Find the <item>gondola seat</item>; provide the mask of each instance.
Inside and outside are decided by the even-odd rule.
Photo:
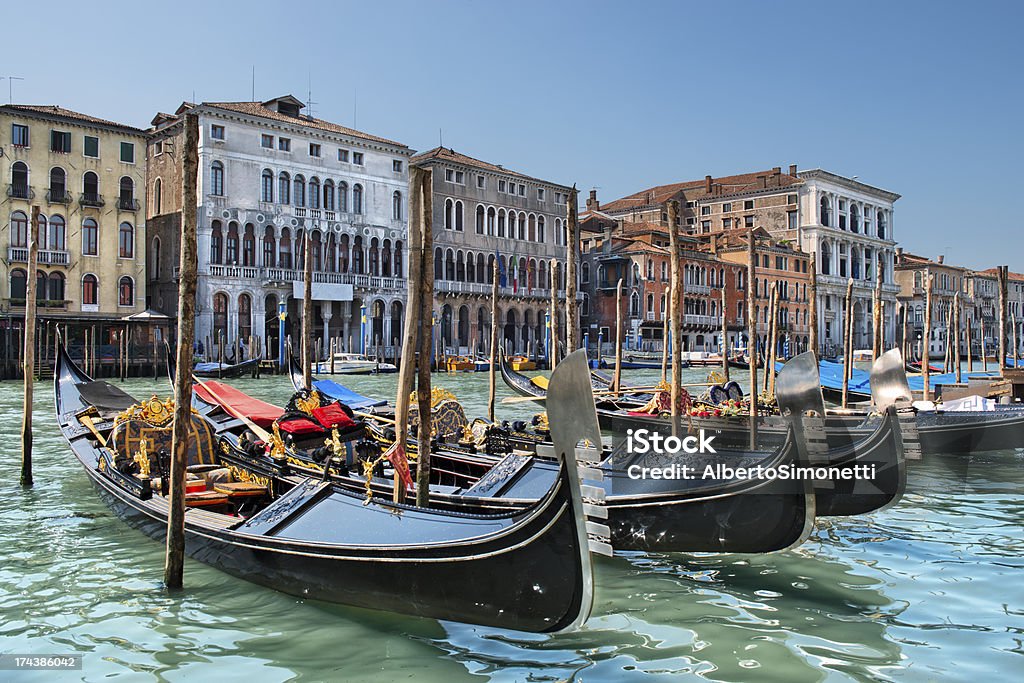
[[[185,503],[186,507],[197,508],[213,508],[225,506],[229,503],[229,496],[223,493],[208,490],[199,492],[189,493],[185,493]]]
[[[145,441],[151,471],[157,472],[157,456],[161,451],[172,452],[172,437],[173,407],[169,402],[163,403],[155,399],[135,405],[118,415],[109,442],[117,453],[131,460],[140,452],[141,443]],[[186,465],[190,467],[218,464],[212,431],[208,423],[197,415],[190,417],[189,442]]]
[[[224,482],[213,484],[213,491],[227,496],[231,500],[250,498],[261,498],[269,495],[268,487],[250,482]]]
[[[447,399],[438,403],[432,407],[432,432],[438,438],[444,440],[451,438],[461,439],[469,425],[469,421],[461,404],[457,400]],[[410,411],[410,428],[416,428],[419,423],[417,407],[412,407]]]

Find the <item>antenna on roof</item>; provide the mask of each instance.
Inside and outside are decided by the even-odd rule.
[[[307,102],[306,104],[307,108],[307,115],[311,117],[313,116],[313,105],[317,103],[312,100],[311,79],[311,72],[308,72],[308,79]]]
[[[22,77],[10,76],[0,76],[0,80],[7,79],[9,82],[9,97],[8,104],[13,104],[13,81],[18,80],[26,80]]]

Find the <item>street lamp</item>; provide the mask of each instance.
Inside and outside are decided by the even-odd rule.
[[[366,311],[367,309],[365,303],[361,303],[361,318],[360,323],[361,327],[360,338],[360,353],[365,355],[366,351],[366,332],[367,322]]]

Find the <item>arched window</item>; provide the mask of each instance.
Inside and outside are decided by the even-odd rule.
[[[290,191],[291,183],[289,174],[285,172],[279,173],[278,192],[278,204],[290,204]]]
[[[478,205],[476,209],[475,226],[476,234],[483,235],[485,228],[485,210],[482,205]]]
[[[130,211],[136,210],[134,196],[134,181],[128,176],[122,176],[119,182],[119,208],[123,210]]]
[[[93,274],[89,273],[84,276],[82,282],[82,305],[94,306],[98,304],[98,282],[97,277]]]
[[[887,228],[886,223],[886,218],[884,212],[880,210],[877,213],[877,234],[880,239],[886,239],[886,232]]]
[[[49,188],[47,197],[48,201],[56,203],[67,201],[66,174],[64,170],[58,166],[50,170],[49,184]]]
[[[393,267],[393,276],[397,278],[404,278],[403,252],[403,246],[401,241],[396,241],[394,248]]]
[[[11,196],[15,198],[29,199],[29,174],[28,167],[23,161],[16,161],[11,168]]]
[[[152,211],[154,215],[160,215],[162,212],[162,178],[156,178],[154,185],[154,195]]]
[[[97,174],[91,171],[87,171],[83,176],[83,200],[86,204],[94,206],[99,204],[101,200],[99,195],[98,182],[98,178]]]
[[[402,210],[402,194],[398,191],[394,191],[392,199],[392,206],[393,220],[402,220],[403,211]]]
[[[544,216],[539,216],[537,220],[537,241],[542,243],[545,242],[545,230],[546,222]]]
[[[82,224],[82,251],[83,255],[98,256],[98,224],[93,218],[85,218]]]
[[[252,300],[249,294],[243,293],[238,296],[238,334],[240,339],[247,343],[252,333]]]
[[[213,322],[214,342],[219,344],[222,340],[227,341],[228,296],[221,292],[217,292],[213,298]]]
[[[348,186],[346,182],[340,182],[338,185],[338,210],[341,212],[348,212]]]
[[[274,226],[268,225],[263,231],[263,268],[274,268],[274,258],[277,253],[277,245],[274,239]]]
[[[24,301],[27,295],[27,280],[26,271],[19,269],[13,269],[10,274],[10,295],[12,299]]]
[[[160,276],[160,270],[161,266],[160,261],[161,253],[161,242],[159,237],[154,237],[152,243],[150,255],[151,260],[147,267],[150,280],[159,280]]]
[[[229,223],[226,241],[225,260],[225,264],[230,265],[237,265],[238,261],[238,244],[239,240],[238,229],[238,224],[233,221]]]
[[[340,239],[339,246],[339,272],[345,273],[349,272],[350,264],[350,255],[349,234],[343,234]]]
[[[455,218],[455,231],[464,231],[464,220],[463,201],[456,201],[454,206]]]
[[[134,258],[134,230],[132,225],[127,222],[122,222],[119,227],[119,256],[122,258]]]
[[[28,219],[25,213],[16,210],[11,217],[11,247],[28,247]]]
[[[49,224],[48,239],[48,249],[54,251],[65,251],[65,221],[63,217],[59,215],[50,216]]]
[[[455,264],[454,251],[449,248],[445,254],[445,279],[449,281],[455,281]]]
[[[358,214],[363,214],[363,187],[359,184],[355,184],[352,191],[353,196],[352,200],[353,209],[353,213]]]
[[[486,234],[490,236],[495,236],[495,223],[496,215],[494,207],[488,207],[486,214]]]
[[[527,221],[525,212],[518,215],[518,239],[522,241],[526,239],[526,223]]]
[[[293,182],[293,202],[295,207],[304,207],[306,203],[305,200],[305,180],[303,175],[295,175]]]
[[[434,274],[435,280],[444,280],[443,259],[443,253],[441,247],[436,247],[434,254]]]
[[[851,204],[850,211],[850,227],[852,233],[860,233],[860,214],[858,206],[855,204]]]
[[[448,230],[454,230],[454,201],[450,198],[446,198],[445,202],[444,221],[444,228]]]
[[[244,230],[242,254],[242,266],[254,267],[256,264],[255,228],[253,224],[247,223]]]
[[[497,215],[497,237],[506,237],[506,213],[504,209],[499,209]]]
[[[62,272],[51,272],[47,279],[47,297],[50,301],[62,304],[65,300],[65,278]]]
[[[322,270],[322,235],[320,231],[314,230],[310,235],[311,242],[310,250],[312,261],[312,268],[314,271],[318,271]]]
[[[633,317],[640,317],[640,299],[639,295],[636,291],[632,291],[630,299],[630,315]]]
[[[821,273],[825,275],[831,274],[831,268],[832,254],[830,246],[827,242],[823,242],[821,246],[821,255],[820,259]]]
[[[38,217],[36,229],[36,241],[39,249],[45,249],[47,242],[47,223],[48,225],[47,217],[43,214],[39,214]]]
[[[829,201],[827,196],[822,196],[820,200],[820,219],[821,225],[828,227],[830,224],[830,214]]]
[[[335,189],[333,181],[329,179],[324,181],[323,194],[323,208],[328,211],[335,211]]]
[[[381,275],[384,277],[392,277],[392,249],[390,239],[385,239],[382,244],[381,253]]]
[[[223,257],[223,242],[222,225],[219,220],[214,220],[211,225],[210,258],[210,262],[214,264],[221,264]]]
[[[273,203],[274,199],[274,179],[273,172],[269,169],[264,169],[261,178],[261,202]]]
[[[589,263],[585,263],[581,264],[581,282],[585,284],[590,282],[590,267]]]
[[[360,236],[356,236],[353,242],[352,259],[351,257],[352,267],[352,271],[357,274],[364,274],[365,266],[365,258],[362,237]]]
[[[309,205],[311,209],[320,209],[320,182],[318,178],[314,177],[309,180]]]
[[[466,278],[465,259],[464,253],[459,249],[456,256],[456,264],[455,281],[464,282]]]
[[[536,217],[534,214],[530,214],[528,220],[528,240],[532,242],[536,240]]]
[[[119,306],[134,306],[134,283],[131,277],[127,276],[120,277],[118,288],[118,296]]]
[[[214,161],[211,165],[211,173],[210,177],[211,183],[211,189],[210,194],[214,196],[224,196],[224,167],[222,163],[218,161]]]

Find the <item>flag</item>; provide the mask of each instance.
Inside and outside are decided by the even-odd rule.
[[[507,286],[507,273],[504,260],[501,258],[500,251],[496,251],[495,256],[497,260],[499,271],[499,284],[502,288]]]
[[[384,455],[390,462],[395,471],[395,475],[400,477],[405,487],[410,489],[413,485],[413,482],[405,452],[396,441],[386,452]]]
[[[514,252],[512,253],[511,260],[512,268],[513,284],[512,282],[513,293],[517,293],[519,282],[519,269]]]

